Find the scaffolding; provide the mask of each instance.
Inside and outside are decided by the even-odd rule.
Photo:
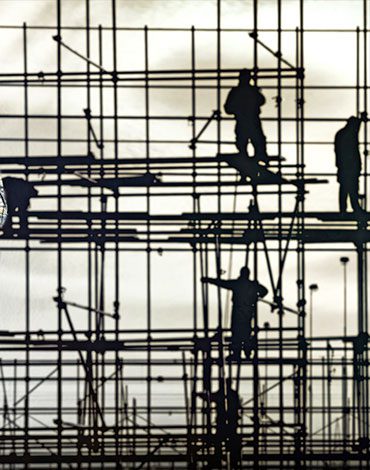
[[[307,126],[332,124],[336,130],[349,116],[306,116],[307,94],[314,90],[348,90],[355,95],[353,113],[368,112],[367,0],[361,0],[363,23],[352,29],[305,29],[304,0],[296,0],[295,28],[283,27],[284,0],[271,0],[276,22],[274,28],[261,28],[261,1],[240,2],[253,13],[251,28],[223,28],[223,0],[206,7],[215,12],[215,27],[138,28],[121,24],[117,19],[126,2],[107,0],[111,16],[110,25],[91,24],[93,0],[84,1],[84,26],[69,25],[70,2],[55,0],[56,20],[54,25],[1,25],[0,31],[12,31],[19,45],[19,70],[0,73],[0,91],[22,93],[23,108],[0,114],[4,129],[0,165],[1,175],[24,179],[40,191],[28,210],[26,224],[15,213],[10,231],[4,231],[0,239],[2,262],[1,282],[11,294],[15,289],[18,300],[3,308],[17,320],[5,318],[0,332],[1,422],[0,459],[2,468],[235,468],[228,438],[217,442],[216,409],[211,397],[218,390],[227,401],[227,378],[241,399],[242,413],[238,428],[241,468],[369,468],[369,412],[367,290],[367,215],[359,218],[355,213],[306,208],[309,195],[333,181],[336,173],[317,171],[307,151],[309,145],[333,146],[331,135],[326,141],[307,141]],[[253,79],[273,103],[263,115],[273,176],[244,180],[227,159],[236,150],[232,133],[233,119],[223,113],[224,98],[245,66],[251,69]],[[269,290],[268,300],[260,301],[254,324],[255,349],[252,358],[235,362],[226,360],[230,352],[230,295],[200,282],[203,276],[230,278],[244,265],[249,265],[253,279],[262,280]],[[306,85],[305,39],[308,33],[348,35],[354,43],[355,83],[348,85]],[[323,334],[314,322],[321,319],[313,306],[320,279],[307,276],[308,257],[331,252],[337,261],[336,282],[343,290],[344,300],[336,298],[339,334]],[[151,65],[155,47],[181,39],[187,46],[187,57],[158,69]],[[30,37],[36,33],[54,50],[55,64],[41,71],[30,65]],[[234,35],[248,49],[246,62],[224,67],[228,35]],[[361,140],[363,209],[368,207],[368,125],[364,123]],[[206,36],[214,46],[211,66],[201,66],[207,46]],[[4,269],[4,259],[15,262],[19,284],[12,286],[15,276]],[[133,47],[137,68],[125,64],[125,54]],[[174,114],[157,104],[168,98],[176,104]],[[48,111],[38,105],[46,96]],[[2,290],[2,305],[7,303],[6,291]]]

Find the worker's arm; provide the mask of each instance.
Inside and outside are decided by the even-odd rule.
[[[232,289],[233,285],[233,281],[231,281],[219,279],[210,278],[206,277],[202,277],[200,282],[212,284],[218,286],[222,288],[231,289]]]
[[[262,298],[266,296],[268,292],[267,288],[260,284],[258,286],[258,295],[261,299]]]

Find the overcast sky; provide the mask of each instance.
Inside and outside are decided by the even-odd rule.
[[[216,26],[216,1],[204,0],[117,0],[117,25],[134,27],[179,27],[189,29],[185,32],[149,32],[149,67],[154,70],[190,67],[190,28],[212,28]],[[152,256],[152,296],[153,328],[192,326],[192,254],[186,253],[166,253]],[[306,85],[355,85],[356,65],[355,33],[319,33],[307,32],[304,37]],[[306,265],[307,284],[319,283],[319,290],[315,295],[315,312],[314,331],[316,335],[341,334],[343,326],[341,321],[342,275],[339,259],[344,252],[307,252]],[[309,187],[306,210],[338,211],[333,145],[309,145],[313,141],[333,141],[335,133],[344,122],[306,123],[306,172],[332,173],[329,184]],[[55,253],[36,251],[31,253],[31,329],[55,328],[57,315],[53,298],[57,286]],[[121,297],[122,328],[146,327],[146,253],[125,253],[121,257]],[[24,252],[1,251],[0,256],[0,285],[2,329],[24,327]],[[362,0],[305,0],[305,28],[355,28],[362,25]],[[0,20],[2,25],[56,26],[55,0],[0,0]],[[356,94],[354,90],[326,90],[306,91],[305,116],[311,118],[320,117],[344,119],[355,113]],[[57,30],[28,30],[28,59],[30,72],[56,71],[56,43],[51,39]],[[66,253],[63,257],[63,281],[69,300],[87,304],[87,254]],[[253,66],[253,42],[247,33],[223,32],[222,37],[222,67],[244,68]],[[150,91],[150,110],[154,114],[187,116],[191,113],[190,92],[180,90]],[[1,72],[23,73],[22,29],[0,29],[0,50]],[[144,70],[143,32],[118,32],[118,69],[123,70]],[[252,0],[222,0],[222,28],[253,28]],[[0,156],[24,155],[24,145],[6,139],[23,136],[23,120],[2,118],[0,129]],[[196,36],[196,63],[199,68],[216,67],[216,35],[212,32],[199,32]],[[151,123],[150,133],[153,139],[191,140],[191,126],[186,122],[177,124],[162,121]],[[30,89],[29,110],[31,114],[47,114],[56,112],[56,91],[46,87]],[[62,26],[85,26],[85,0],[62,0]],[[0,91],[0,114],[23,114],[23,89],[2,87]],[[126,89],[120,92],[119,113],[143,115],[144,111],[144,91]],[[296,300],[296,255],[292,252],[288,257],[284,277],[284,297],[287,305],[294,307]],[[191,198],[169,198],[153,199],[152,213],[180,213],[191,209]],[[86,104],[86,92],[69,89],[63,92],[63,113],[81,115]],[[91,25],[111,26],[111,4],[109,0],[91,0]],[[351,253],[349,268],[349,298],[350,332],[356,332],[356,259]],[[274,28],[276,24],[276,2],[272,0],[259,1],[259,28]],[[283,0],[283,29],[299,27],[298,0]],[[55,123],[38,119],[30,122],[30,138],[56,137]],[[144,138],[144,122],[133,120],[120,123],[119,136],[123,139]],[[151,145],[151,156],[191,156],[187,145],[158,145]],[[200,90],[197,94],[197,112],[201,115],[210,115],[216,104],[216,94]],[[63,123],[63,137],[68,138],[86,137],[86,123],[82,118]],[[62,33],[65,42],[84,54],[86,47],[84,31],[67,30]],[[62,55],[63,71],[85,71],[85,63],[64,49]],[[261,117],[276,117],[275,99],[276,91],[262,88],[267,82],[259,82],[267,101]],[[125,143],[119,146],[120,157],[145,157],[145,145]],[[295,62],[294,33],[283,33],[282,54],[288,61]],[[112,256],[107,257],[107,310],[111,310],[114,298]],[[30,142],[30,155],[56,155],[56,145]],[[226,278],[236,276],[243,262],[243,256],[234,256],[232,272],[228,271],[229,259],[225,254],[222,263]],[[107,31],[104,36],[104,66],[108,71],[112,66],[111,33]],[[295,104],[293,92],[285,92],[283,96],[283,114],[292,117]],[[261,32],[259,38],[273,50],[277,50],[277,34],[270,32]],[[86,154],[86,145],[66,143],[63,147],[63,154]],[[122,200],[122,209],[135,211],[144,209],[145,200]],[[276,67],[276,59],[261,48],[259,58],[261,67]],[[33,200],[30,210],[55,209],[55,201]],[[81,190],[81,200],[62,203],[65,209],[86,209],[86,199]],[[261,255],[259,278],[271,291],[265,261]],[[264,127],[268,141],[276,140],[276,124],[265,122]],[[295,161],[295,147],[287,144],[282,151],[287,163]],[[233,140],[233,123],[223,123],[222,135],[225,140]],[[200,156],[213,156],[216,152],[216,145],[198,146]],[[97,31],[91,33],[92,46],[91,59],[98,62]],[[271,210],[277,202],[272,195],[260,200],[263,210]],[[276,323],[276,318],[262,305],[260,320]],[[283,125],[283,139],[294,140],[295,136],[290,125]],[[107,92],[104,99],[106,113],[112,112],[112,95]],[[237,210],[245,210],[249,201],[245,196],[237,200]],[[211,126],[203,136],[208,140],[215,140],[215,127]],[[216,317],[216,289],[212,293],[211,317]],[[203,205],[203,210],[215,210],[215,202],[208,198]],[[76,325],[85,325],[81,312],[72,314]],[[113,156],[113,146],[106,144],[106,156]],[[108,123],[105,131],[108,138],[112,138],[112,126]],[[286,201],[285,210],[293,210],[294,200]],[[230,211],[232,200],[225,199],[223,208]],[[97,95],[93,93],[92,110],[97,109]],[[268,148],[271,154],[277,151],[272,143]],[[272,257],[275,275],[277,268],[276,257]],[[43,187],[40,194],[48,194],[50,188]],[[232,151],[234,147],[227,145],[224,151]],[[0,247],[13,246],[3,241]],[[210,275],[216,274],[212,263]],[[285,322],[292,324],[287,314]],[[228,91],[223,89],[223,100]]]
[[[216,1],[118,0],[117,5],[117,22],[119,26],[142,27],[216,27]],[[355,33],[305,33],[305,57],[306,83],[310,85],[353,85],[355,81]],[[153,260],[153,300],[154,318],[169,318],[176,324],[188,324],[191,308],[191,274],[190,255],[168,254]],[[341,279],[338,275],[338,254],[321,253],[307,256],[308,281],[320,283],[320,290],[316,295],[317,314],[324,333],[339,313],[330,300],[332,294],[338,297],[341,290]],[[123,255],[122,294],[126,325],[138,326],[145,319],[145,255],[135,253]],[[304,1],[306,28],[354,28],[362,25],[362,1],[315,1]],[[53,320],[51,296],[55,287],[55,257],[50,254],[36,252],[31,254],[33,319],[36,327],[46,319]],[[149,38],[149,65],[151,69],[186,68],[190,67],[190,33],[172,33],[151,32]],[[43,25],[56,26],[55,2],[44,0],[1,0],[0,16],[2,25],[20,26],[25,22],[30,26]],[[9,327],[21,324],[23,297],[20,290],[9,288],[16,283],[23,283],[23,253],[5,253],[1,254],[3,283],[2,308]],[[344,117],[355,113],[355,90],[311,90],[306,92],[306,117]],[[306,124],[306,156],[307,172],[335,172],[332,146],[309,145],[310,141],[331,140],[342,123]],[[53,30],[29,30],[28,35],[28,59],[30,71],[54,71],[56,66],[56,43],[52,40]],[[246,33],[224,32],[222,36],[222,67],[252,67],[252,41]],[[119,32],[118,37],[118,69],[131,70],[144,68],[143,32]],[[150,105],[152,114],[190,115],[190,93],[170,90],[150,93]],[[22,31],[18,29],[0,29],[2,72],[22,72]],[[224,0],[222,4],[222,28],[252,28],[252,1]],[[65,255],[65,283],[72,299],[83,301],[86,278],[79,272],[86,269],[86,261]],[[311,187],[306,209],[337,210],[337,187],[334,178],[330,178],[332,184]],[[196,59],[198,68],[214,67],[216,63],[215,33],[202,32],[196,36]],[[56,111],[56,93],[50,88],[30,90],[30,113],[51,113]],[[190,125],[153,122],[150,135],[155,138],[191,139]],[[62,5],[62,22],[64,26],[83,26],[85,22],[85,1],[63,0]],[[0,91],[1,113],[23,113],[23,97],[20,88],[1,87]],[[124,114],[143,114],[144,100],[143,90],[124,90],[120,95],[120,111]],[[107,0],[91,0],[91,25],[111,26],[111,2]],[[86,94],[78,89],[65,91],[63,95],[63,112],[79,115],[86,102]],[[164,205],[162,198],[153,202],[153,211],[176,213],[189,210],[191,199],[167,198]],[[276,21],[276,1],[260,1],[258,23],[261,28],[274,28]],[[299,25],[298,2],[294,0],[283,1],[283,28],[294,28]],[[55,123],[35,120],[30,123],[30,137],[55,137]],[[23,136],[23,120],[3,119],[0,134],[2,138]],[[120,138],[143,138],[144,123],[126,120],[120,127]],[[197,98],[198,114],[209,115],[215,107],[215,93],[199,91]],[[83,53],[86,49],[84,32],[63,30],[63,40]],[[151,155],[190,155],[187,146],[152,145]],[[63,136],[69,138],[86,135],[85,121],[63,122]],[[64,49],[62,56],[63,70],[84,70],[85,63]],[[295,46],[293,33],[285,33],[283,37],[282,53],[287,60],[294,62]],[[22,143],[1,141],[0,155],[22,155],[24,150]],[[55,144],[42,144],[35,142],[30,145],[30,155],[54,155],[56,150]],[[122,144],[119,151],[122,157],[144,156],[144,146],[137,144]],[[267,100],[262,117],[276,116],[275,100],[276,90],[263,90]],[[104,66],[108,70],[112,64],[111,35],[109,31],[104,36]],[[283,95],[283,114],[291,116],[294,108],[294,94],[287,92]],[[66,143],[63,147],[65,154],[85,154],[85,146]],[[276,66],[276,60],[261,48],[259,58],[261,66]],[[275,33],[261,32],[259,38],[273,49],[277,47]],[[295,258],[293,253],[288,260],[286,273],[288,286],[295,269]],[[264,127],[268,140],[276,140],[276,125],[265,122]],[[222,129],[225,140],[233,140],[233,124],[225,123]],[[91,59],[98,61],[97,33],[93,31]],[[199,155],[214,155],[216,150],[214,145],[199,147]],[[291,145],[283,148],[284,158],[294,158],[295,148]],[[283,138],[293,140],[292,128],[287,125],[283,127]],[[275,204],[270,196],[260,201],[265,210]],[[65,208],[86,207],[86,197]],[[107,93],[105,100],[106,113],[112,109],[111,96]],[[260,277],[268,283],[266,266],[262,263]],[[215,139],[215,128],[211,126],[204,138]],[[240,197],[237,207],[242,211],[248,201]],[[285,294],[294,305],[293,287]],[[242,261],[235,260],[234,272],[225,275],[235,275]],[[44,279],[54,279],[49,291],[45,286]],[[40,208],[41,200],[32,202],[32,209]],[[214,203],[209,200],[205,209],[214,210]],[[175,268],[177,281],[169,285]],[[111,127],[107,124],[106,135],[111,138]],[[107,145],[107,154],[112,155],[112,146]],[[356,280],[352,271],[351,280],[354,288]],[[270,153],[276,152],[274,145],[269,145]],[[137,207],[142,209],[143,201],[137,200]],[[225,209],[230,208],[230,201],[225,200]],[[292,201],[287,203],[287,209],[294,207]],[[226,257],[223,268],[229,265]],[[355,315],[354,296],[352,302]]]

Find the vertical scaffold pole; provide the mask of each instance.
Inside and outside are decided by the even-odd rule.
[[[363,97],[363,110],[366,117],[368,110],[368,33],[367,28],[368,22],[369,4],[369,0],[363,0],[363,88],[364,92]],[[369,439],[369,357],[368,344],[367,342],[364,353],[364,382],[363,380],[364,409],[363,414],[365,434],[364,438],[368,443]],[[368,267],[367,244],[366,242],[364,245],[364,257],[363,282],[364,288],[363,299],[364,303],[363,310],[363,326],[367,339],[369,334],[368,327]],[[364,149],[363,151],[365,163],[364,168],[365,172],[364,205],[364,209],[367,210],[368,202],[368,123],[367,120],[363,123],[364,129]],[[370,469],[370,463],[367,459],[366,468]]]
[[[146,209],[148,214],[146,231],[147,229],[147,256],[146,260],[147,264],[147,335],[148,342],[147,359],[147,375],[148,379],[147,384],[147,418],[148,424],[147,428],[148,436],[148,452],[149,454],[151,443],[151,423],[152,403],[151,368],[151,331],[152,327],[151,308],[151,253],[150,232],[151,228],[150,223],[150,186],[147,187],[146,194]],[[144,27],[145,81],[145,126],[146,156],[146,170],[149,174],[150,168],[150,118],[149,73],[149,30],[147,26]],[[151,464],[149,460],[146,468],[151,468]]]
[[[256,305],[254,324],[254,341],[255,345],[253,361],[253,385],[252,383],[253,391],[253,468],[257,469],[259,468],[260,452],[259,439],[260,441],[260,427],[259,404],[259,377],[258,358],[259,354],[258,337],[258,306]],[[255,83],[257,87],[258,79],[258,45],[257,41],[254,41],[253,59]],[[258,0],[253,0],[253,33],[257,36],[258,28]],[[254,279],[257,279],[258,273],[257,269],[258,249],[257,241],[254,245]],[[257,202],[257,188],[253,184],[253,198],[255,205]]]
[[[113,123],[114,129],[113,133],[114,145],[114,161],[115,165],[114,176],[118,178],[119,146],[118,109],[118,87],[117,64],[117,9],[116,0],[112,0],[111,4],[112,16],[112,37],[113,69],[112,79],[113,83]],[[119,221],[117,217],[114,224],[115,230],[114,255],[114,292],[115,336],[115,340],[119,341],[119,327],[120,285],[120,260],[119,237]],[[119,404],[120,382],[119,370],[120,364],[119,353],[117,350],[115,353],[114,398],[114,405],[115,415],[114,420],[115,432],[114,443],[116,463],[117,468],[120,460],[119,417]],[[115,202],[114,207],[116,215],[119,211],[119,194],[114,194]]]
[[[278,303],[279,307],[278,312],[279,321],[278,325],[279,331],[279,387],[279,447],[280,455],[284,456],[284,386],[283,381],[285,368],[284,367],[284,330],[282,301],[283,297],[283,254],[282,250],[283,244],[282,221],[283,200],[282,187],[280,183],[278,186],[278,259],[279,281],[276,290],[276,294],[279,300]],[[277,95],[276,99],[277,115],[277,153],[279,160],[278,165],[278,169],[280,176],[282,171],[281,159],[282,151],[282,91],[282,69],[281,53],[282,41],[281,37],[282,33],[282,7],[281,0],[277,0]]]
[[[296,465],[306,468],[307,445],[306,447],[307,433],[307,349],[305,321],[306,317],[306,300],[305,261],[305,243],[302,237],[305,230],[305,219],[304,216],[298,218],[298,231],[301,235],[297,242],[297,264],[298,268],[297,277],[297,284],[298,325],[299,359],[298,372],[297,377],[298,381],[298,401],[297,405],[298,413],[296,425],[298,426],[296,430],[299,434],[297,440],[299,444],[297,450],[299,456],[296,460]],[[305,144],[305,117],[304,110],[305,98],[304,93],[305,89],[304,78],[304,0],[300,0],[299,4],[298,63],[297,96],[298,94],[297,107],[298,133],[297,148],[298,164],[297,175],[300,182],[297,193],[298,201],[298,213],[304,214],[305,208],[304,166],[305,160],[304,156]],[[312,370],[314,375],[315,371],[313,366]]]
[[[62,321],[62,309],[58,302],[58,348],[57,365],[58,369],[57,386],[57,440],[58,470],[62,470],[62,465],[61,461],[63,453],[62,420],[63,405],[62,386],[63,375],[62,364],[62,336],[63,332]],[[61,178],[62,166],[61,162],[62,150],[62,81],[61,43],[58,39],[57,44],[57,150],[58,172],[57,205],[57,210],[60,214],[62,210],[61,191]],[[58,219],[58,233],[57,256],[57,283],[58,295],[62,294],[62,257],[61,228],[61,219]],[[61,0],[57,0],[57,36],[61,38],[61,27],[62,19]]]
[[[29,240],[27,236],[25,243],[25,328],[26,332],[25,383],[24,426],[24,451],[27,455],[29,451],[29,400],[30,378],[30,346],[29,342],[30,338],[30,253]],[[29,157],[29,115],[28,70],[27,37],[27,26],[25,22],[23,25],[23,57],[24,79],[24,147],[26,162]],[[27,163],[25,171],[25,177],[28,181],[29,174],[28,165]],[[28,462],[25,462],[25,469],[28,469]]]

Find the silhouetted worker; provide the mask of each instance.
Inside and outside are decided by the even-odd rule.
[[[361,159],[359,149],[358,135],[360,127],[362,121],[366,121],[366,113],[362,113],[360,119],[352,116],[348,119],[346,125],[335,134],[335,146],[336,164],[338,171],[336,176],[340,186],[339,195],[339,206],[340,212],[346,212],[347,208],[347,198],[349,197],[353,211],[357,212],[362,211],[359,202],[359,179],[361,171]]]
[[[225,392],[221,389],[209,395],[209,400],[215,403],[216,407],[216,428],[215,441],[216,455],[219,461],[222,457],[222,447],[224,441],[226,448],[230,453],[231,468],[235,469],[239,468],[241,453],[241,438],[238,432],[238,428],[242,413],[242,405],[238,392],[232,389],[232,382],[231,378],[226,378],[226,388]],[[199,396],[208,401],[207,393],[200,393]]]
[[[4,188],[7,207],[7,217],[3,227],[4,233],[10,233],[12,230],[13,220],[13,216],[18,213],[20,221],[20,230],[23,231],[27,229],[27,212],[30,202],[31,197],[37,196],[38,192],[32,184],[20,178],[6,177],[2,179]]]
[[[238,86],[231,89],[228,95],[224,108],[226,113],[235,115],[236,121],[235,134],[236,132],[236,145],[241,155],[248,157],[247,145],[250,140],[254,148],[255,157],[259,161],[269,162],[266,150],[266,139],[262,129],[260,117],[260,107],[265,104],[265,98],[256,86],[250,84],[251,75],[249,69],[243,69],[240,73]]]
[[[206,278],[201,278],[202,282],[206,282],[223,288],[232,290],[233,295],[232,300],[233,305],[232,309],[231,328],[232,335],[231,342],[232,355],[230,357],[231,360],[239,360],[242,348],[249,359],[252,348],[252,321],[255,317],[256,309],[256,305],[259,298],[265,297],[268,291],[264,286],[255,281],[249,280],[250,272],[247,267],[243,267],[240,271],[240,275],[237,279],[229,280]]]

